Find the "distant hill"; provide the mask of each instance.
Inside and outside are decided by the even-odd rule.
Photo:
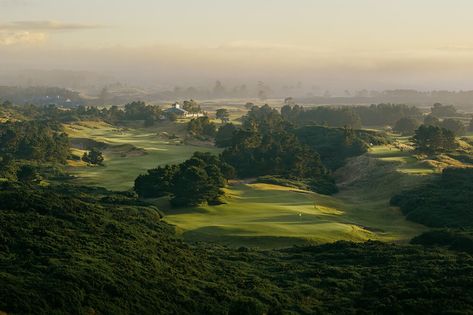
[[[0,86],[0,102],[9,101],[15,104],[21,105],[24,104],[32,104],[42,106],[53,104],[65,107],[73,107],[85,104],[85,100],[81,97],[79,93],[71,90],[57,87],[22,87]]]

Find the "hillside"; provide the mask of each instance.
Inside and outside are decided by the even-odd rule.
[[[374,242],[359,244],[340,242],[321,246],[303,247],[274,251],[261,251],[244,248],[236,250],[214,245],[187,245],[174,237],[171,227],[159,220],[160,216],[157,210],[126,195],[113,193],[100,189],[65,186],[32,189],[24,186],[3,184],[0,194],[0,266],[0,310],[10,314],[276,314],[352,313],[359,312],[374,314],[390,312],[407,313],[413,311],[449,313],[468,311],[473,305],[473,261],[471,257],[443,250],[427,250],[420,247],[392,245]]]

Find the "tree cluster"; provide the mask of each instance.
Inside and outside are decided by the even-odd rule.
[[[473,169],[469,168],[446,168],[439,177],[420,187],[405,191],[391,199],[391,204],[400,207],[402,211],[410,221],[411,220],[432,227],[473,228],[473,210],[472,206],[473,200]]]
[[[452,105],[444,105],[440,103],[435,103],[431,109],[431,114],[436,117],[440,118],[445,117],[451,117],[458,116],[457,109]]]
[[[346,126],[355,129],[361,128],[361,120],[358,114],[348,107],[338,107],[320,106],[306,109],[298,105],[292,106],[286,105],[281,108],[281,114],[284,119],[296,125],[302,126],[304,125],[313,124],[334,127],[344,127]]]
[[[148,170],[147,174],[141,175],[135,179],[134,189],[140,197],[149,198],[167,196],[171,196],[171,204],[178,207],[187,206],[197,206],[206,203],[219,203],[219,197],[223,195],[222,189],[226,183],[226,179],[234,177],[234,169],[230,166],[220,160],[217,156],[207,153],[196,152],[190,159],[178,165],[171,165],[161,166],[155,169]]]
[[[198,117],[193,119],[187,123],[187,130],[191,135],[201,137],[215,137],[216,133],[216,124],[210,121],[209,117],[205,116],[201,117]]]
[[[57,123],[49,121],[25,121],[23,122],[12,122],[0,124],[0,156],[5,157],[9,156],[15,159],[65,163],[70,154],[69,140],[61,125]]]
[[[421,111],[417,107],[413,106],[409,106],[404,104],[386,104],[383,103],[379,104],[373,104],[369,106],[355,106],[351,108],[360,118],[363,126],[384,126],[386,125],[393,126],[402,118],[409,117],[415,119],[421,119],[422,115]]]
[[[82,161],[83,161],[90,164],[97,165],[103,165],[104,160],[103,153],[97,149],[96,148],[92,148],[89,152],[84,152],[83,156],[82,157]]]
[[[437,126],[425,125],[421,125],[415,132],[413,139],[416,150],[422,153],[431,154],[448,151],[455,149],[457,145],[455,139],[455,134],[451,131]]]
[[[319,155],[307,146],[300,143],[294,134],[283,131],[264,134],[255,131],[245,130],[238,130],[234,135],[231,146],[226,149],[222,152],[222,160],[233,166],[236,170],[239,177],[254,177],[264,175],[280,175],[292,177],[307,178],[314,178],[328,174],[325,168],[321,163]]]

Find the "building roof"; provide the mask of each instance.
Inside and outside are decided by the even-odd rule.
[[[174,107],[170,107],[172,108],[169,108],[163,111],[166,113],[173,113],[179,115],[186,115],[188,112],[185,110],[180,108]]]

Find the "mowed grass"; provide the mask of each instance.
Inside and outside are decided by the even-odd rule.
[[[359,158],[362,164],[349,164],[342,172],[356,179],[346,180],[341,184],[341,192],[332,197],[286,187],[258,183],[247,184],[237,183],[229,186],[226,190],[227,204],[181,209],[171,209],[165,200],[159,200],[158,205],[165,213],[165,221],[174,225],[183,238],[190,241],[203,241],[218,242],[234,246],[255,246],[265,248],[285,247],[297,244],[333,242],[339,240],[364,241],[369,239],[398,242],[405,242],[426,229],[422,226],[406,221],[398,209],[388,205],[391,196],[402,189],[422,182],[433,170],[422,165],[408,152],[404,152],[392,147],[381,146],[372,148],[371,152]],[[159,136],[164,130],[169,134],[183,135],[183,124],[160,125],[154,128],[140,128],[120,129],[101,123],[90,122],[66,127],[71,136],[78,138],[89,138],[115,146],[123,144],[130,144],[146,150],[146,155],[123,156],[112,150],[105,150],[105,167],[94,167],[77,165],[70,168],[78,183],[102,186],[116,190],[126,190],[131,188],[135,177],[149,169],[164,164],[178,163],[186,159],[196,151],[208,151],[217,153],[219,149],[187,145],[177,145]]]
[[[166,209],[165,221],[176,226],[184,238],[189,241],[207,241],[220,242],[233,246],[256,246],[268,248],[281,247],[302,243],[322,243],[340,240],[361,241],[369,240],[398,241],[406,241],[418,234],[424,229],[422,226],[406,221],[398,209],[389,206],[386,200],[367,201],[353,194],[345,193],[333,196],[327,196],[280,186],[259,184],[238,184],[227,189],[227,204],[186,209]]]
[[[171,124],[163,125],[152,128],[134,128],[118,129],[112,126],[99,122],[88,122],[80,124],[66,125],[66,130],[72,138],[88,138],[114,146],[126,144],[130,144],[147,152],[143,155],[130,155],[124,156],[118,151],[111,148],[104,151],[105,166],[89,166],[78,163],[70,162],[69,172],[76,177],[75,182],[81,184],[101,186],[113,190],[128,190],[132,188],[135,178],[149,169],[162,165],[179,163],[187,159],[196,151],[205,151],[218,153],[220,149],[191,145],[178,144],[159,135],[164,131],[177,134],[182,133],[183,125]],[[81,152],[79,149],[74,152]]]
[[[398,208],[389,206],[389,199],[399,191],[421,184],[435,171],[422,165],[412,156],[412,152],[401,151],[397,148],[386,146],[373,147],[369,153],[350,162],[339,171],[340,192],[332,196],[328,196],[286,187],[258,183],[230,185],[226,191],[227,204],[215,206],[207,206],[185,209],[164,209],[166,214],[165,219],[168,223],[175,225],[183,237],[189,241],[215,241],[234,246],[282,247],[303,243],[322,243],[343,240],[355,241],[376,240],[395,242],[406,242],[427,229],[424,226],[407,221]]]

